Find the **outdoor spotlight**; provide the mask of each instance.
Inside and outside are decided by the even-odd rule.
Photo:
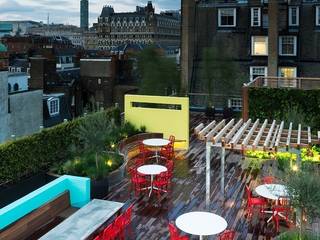
[[[298,171],[298,166],[296,164],[292,166],[292,170],[294,171]]]

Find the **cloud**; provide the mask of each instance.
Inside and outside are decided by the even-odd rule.
[[[61,23],[65,23],[79,25],[80,19],[80,0],[8,0],[0,0],[0,20],[30,20],[46,22],[48,13],[50,14],[50,22]],[[135,11],[136,5],[145,6],[148,0],[107,0],[89,0],[90,24],[97,22],[98,15],[99,16],[104,5],[113,5],[115,12],[126,12]],[[174,9],[172,10],[180,9],[180,0],[158,0],[153,3],[157,12]]]

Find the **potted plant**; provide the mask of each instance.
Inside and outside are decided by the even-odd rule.
[[[319,185],[320,174],[312,169],[306,168],[301,170],[295,171],[288,171],[286,179],[286,184],[288,188],[288,192],[290,197],[290,203],[292,206],[300,211],[299,217],[300,222],[299,227],[299,239],[304,239],[302,236],[305,231],[305,227],[307,219],[311,220],[315,217],[320,216],[320,183]]]

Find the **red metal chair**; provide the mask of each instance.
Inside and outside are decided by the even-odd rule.
[[[189,240],[189,237],[185,236],[180,236],[177,228],[171,223],[170,222],[168,226],[169,228],[170,236],[170,240]]]
[[[164,158],[166,158],[168,160],[172,160],[174,157],[174,147],[173,143],[170,142],[170,143],[163,147],[162,147],[160,151],[160,155]]]
[[[145,147],[146,146],[142,143],[139,144],[139,148],[140,156],[145,160],[146,160],[153,156],[154,155],[153,151],[152,151]]]
[[[171,179],[173,177],[174,165],[174,161],[170,160],[168,160],[165,165],[168,170],[168,174]]]
[[[264,176],[262,180],[264,184],[272,184],[276,182],[276,178],[272,176],[266,176],[265,178]]]
[[[138,196],[147,186],[149,182],[146,177],[142,174],[138,173],[137,169],[135,168],[130,168],[129,171],[130,171],[131,179],[131,186],[135,193],[135,196]]]
[[[280,225],[280,220],[284,220],[287,225],[290,228],[292,225],[292,221],[291,223],[290,217],[292,216],[292,212],[293,213],[291,208],[286,206],[274,206],[272,209],[272,218],[275,224],[276,231],[278,234]],[[279,213],[283,216],[284,217],[280,217]]]
[[[135,205],[131,204],[126,210],[124,214],[124,225],[127,226],[131,224],[132,212],[133,206]]]
[[[264,208],[267,204],[267,200],[263,198],[257,197],[252,197],[252,194],[250,189],[246,184],[245,189],[247,196],[247,212],[249,217],[251,216],[253,211],[254,207],[258,207],[260,209],[260,213],[262,216]]]
[[[233,240],[235,236],[236,232],[232,230],[226,230],[221,234],[220,234],[218,239],[221,240]]]
[[[169,136],[169,140],[173,145],[175,141],[175,136],[171,135]]]
[[[137,158],[135,159],[135,163],[134,163],[136,168],[137,168],[145,164],[145,159],[143,158]]]
[[[114,231],[116,232],[116,236],[120,239],[125,239],[125,221],[124,214],[119,215],[115,220],[114,223]]]
[[[115,240],[117,236],[117,232],[116,229],[115,229],[113,224],[108,225],[105,229],[104,229],[102,237],[103,240]]]
[[[93,239],[96,240],[101,240],[104,239],[100,237],[100,235],[98,235]]]
[[[153,182],[153,186],[158,189],[155,189],[156,193],[157,192],[159,198],[161,192],[168,192],[169,190],[170,180],[170,176],[169,178],[168,172],[163,172],[156,176],[156,177],[154,181]]]

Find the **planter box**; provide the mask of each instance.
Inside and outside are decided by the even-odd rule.
[[[15,201],[20,198],[41,187],[53,180],[56,178],[43,173],[41,173],[27,178],[22,179],[20,182],[11,185],[1,186],[0,191],[0,208],[1,208]]]

